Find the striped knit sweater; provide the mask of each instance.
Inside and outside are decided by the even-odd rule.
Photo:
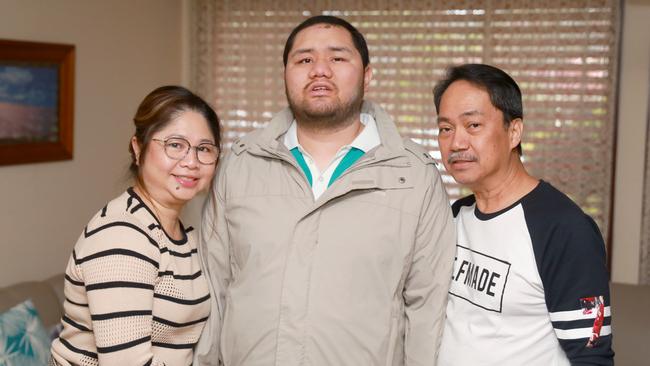
[[[174,240],[166,234],[151,210],[131,188],[109,203],[92,218],[76,244],[66,270],[65,281],[65,314],[62,319],[63,329],[59,338],[53,342],[50,365],[165,365],[169,366],[191,365],[193,350],[209,313],[209,292],[205,278],[201,270],[192,228],[183,229],[184,237],[180,240]]]

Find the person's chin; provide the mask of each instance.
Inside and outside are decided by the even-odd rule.
[[[466,170],[458,170],[454,169],[450,171],[449,172],[456,182],[463,185],[472,185],[475,181],[476,180],[475,176],[472,171]]]
[[[169,189],[171,196],[179,203],[184,204],[188,202],[194,198],[200,191],[199,187],[190,187],[192,188],[184,187],[179,185],[175,185]]]
[[[190,201],[197,195],[189,192],[178,192],[173,195],[174,199],[176,200],[178,204],[183,205],[187,204]]]
[[[336,113],[337,107],[333,101],[318,100],[313,102],[309,103],[304,110],[306,114],[312,117],[327,117]]]

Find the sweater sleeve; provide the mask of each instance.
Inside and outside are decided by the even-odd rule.
[[[536,259],[541,279],[544,286],[545,298],[551,321],[559,342],[572,365],[613,365],[610,299],[604,242],[595,222],[577,208],[563,211],[557,209],[552,219],[547,215],[546,224],[531,228]]]
[[[73,273],[67,274],[67,278],[77,284],[85,287],[99,365],[165,365],[153,356],[152,347],[152,313],[154,297],[154,285],[158,275],[160,252],[158,245],[148,234],[137,225],[131,223],[118,221],[110,224],[85,231],[83,245],[79,251],[73,252],[74,260]]]

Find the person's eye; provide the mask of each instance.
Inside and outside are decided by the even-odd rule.
[[[168,141],[166,145],[171,148],[175,149],[182,150],[186,148],[186,144],[182,142],[178,141]]]
[[[478,128],[482,125],[481,124],[476,122],[471,122],[473,123],[469,123],[468,126],[469,128],[474,129]]]
[[[212,153],[214,152],[216,148],[214,146],[206,144],[207,145],[200,145],[196,148],[199,152],[208,153]]]
[[[312,59],[310,58],[301,58],[303,59],[299,59],[297,63],[300,64],[307,64],[312,62]]]
[[[451,128],[446,126],[443,126],[439,127],[439,133],[442,134],[446,134],[451,132]]]
[[[343,57],[334,57],[332,60],[335,62],[343,62],[347,60]]]

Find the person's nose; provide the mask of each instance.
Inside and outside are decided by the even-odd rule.
[[[469,145],[469,137],[467,133],[462,129],[455,129],[451,137],[451,142],[450,147],[452,151],[462,151],[468,149]]]
[[[330,63],[328,59],[323,58],[319,58],[314,60],[310,72],[310,78],[318,78],[320,77],[329,78],[332,76],[332,71]]]
[[[185,167],[191,168],[195,168],[199,165],[197,148],[193,146],[190,146],[185,156],[180,161],[181,165]]]

